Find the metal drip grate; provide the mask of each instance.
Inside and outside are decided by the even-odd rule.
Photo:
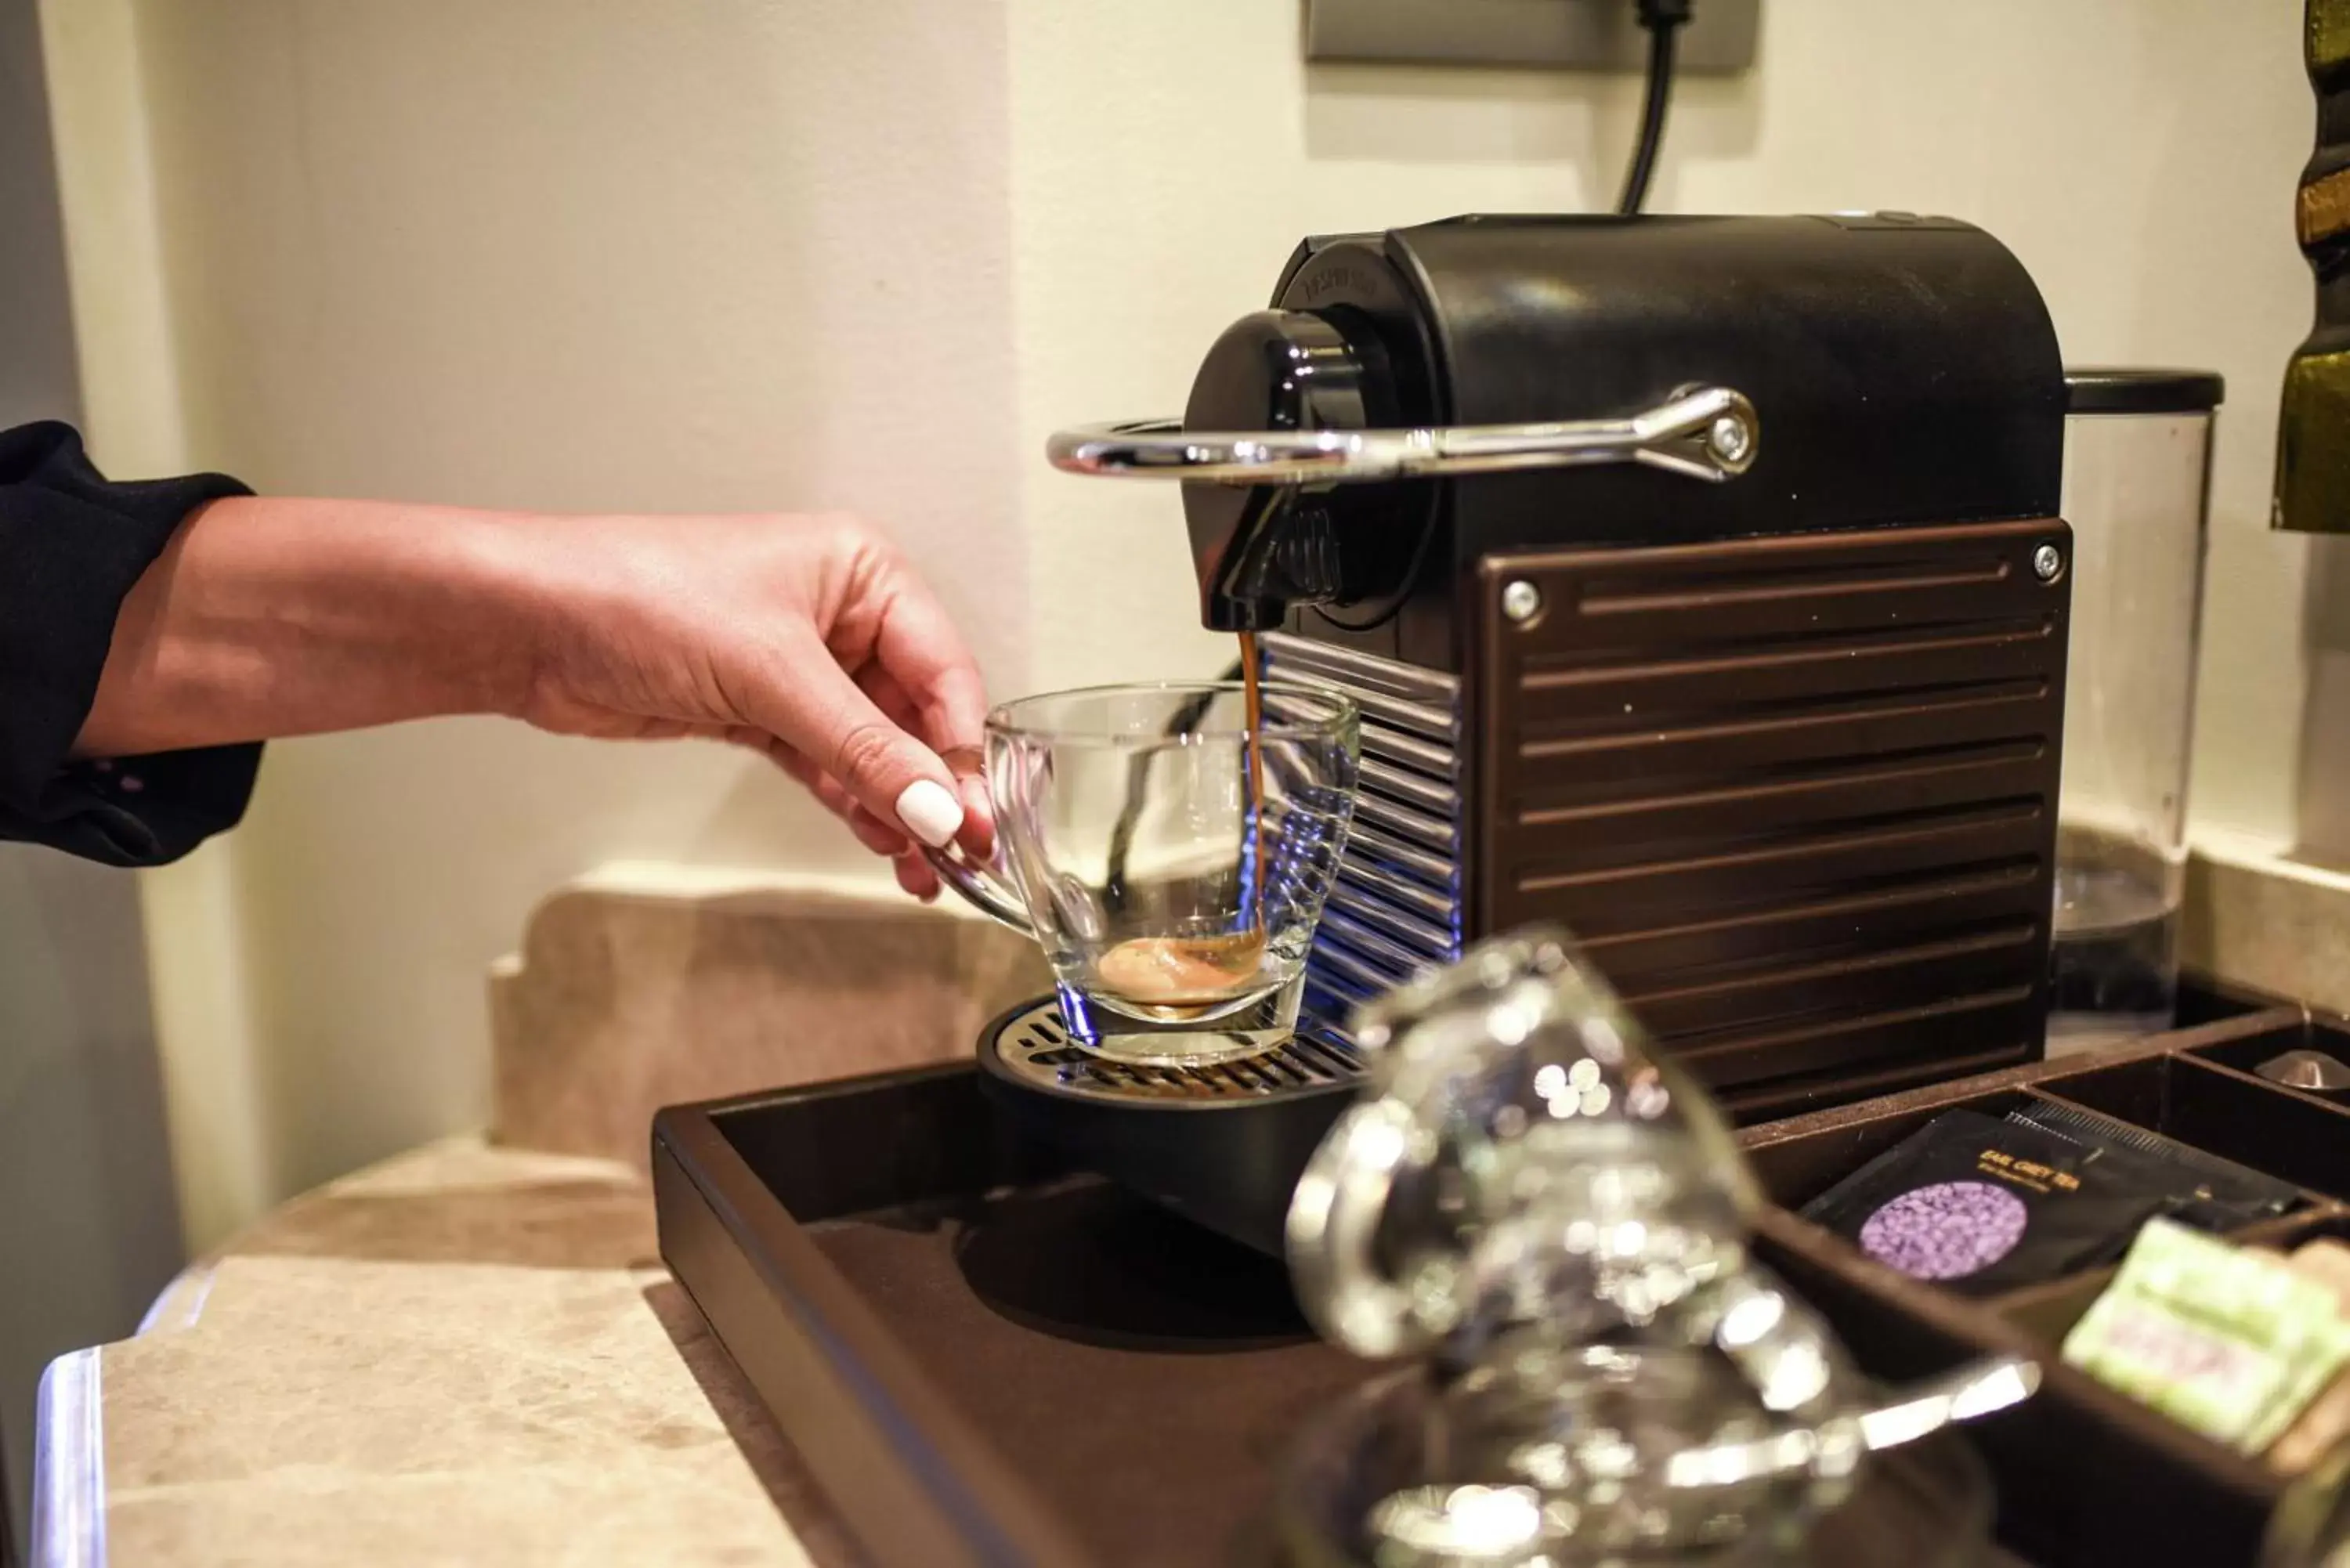
[[[1321,1036],[1297,1036],[1263,1055],[1198,1067],[1131,1066],[1093,1055],[1073,1043],[1063,1026],[1057,1004],[1047,999],[1014,1016],[981,1043],[982,1062],[989,1070],[1019,1084],[1087,1096],[1159,1101],[1261,1100],[1290,1094],[1327,1089],[1352,1082],[1364,1071],[1361,1056],[1350,1045]]]

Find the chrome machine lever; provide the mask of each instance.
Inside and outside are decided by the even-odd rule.
[[[1752,402],[1732,389],[1700,386],[1682,390],[1662,404],[1630,417],[1585,421],[1406,429],[1193,431],[1165,420],[1086,426],[1055,433],[1046,446],[1050,462],[1066,472],[1094,476],[1171,479],[1252,485],[1328,484],[1615,463],[1638,463],[1715,483],[1736,476],[1752,465],[1759,444],[1759,423]]]

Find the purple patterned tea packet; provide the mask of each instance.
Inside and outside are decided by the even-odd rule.
[[[1877,1210],[1862,1225],[1858,1240],[1867,1254],[1912,1277],[1938,1281],[1970,1276],[2004,1258],[2024,1236],[2028,1216],[2024,1202],[2013,1193],[1984,1181],[1941,1182],[1903,1192]]]
[[[2125,1151],[2087,1146],[2043,1128],[1961,1110],[1946,1113],[1804,1207],[1804,1216],[1851,1241],[1873,1259],[1908,1276],[1971,1295],[1991,1294],[2102,1265],[2120,1256],[2145,1220],[2175,1207],[2179,1181],[2175,1173]]]

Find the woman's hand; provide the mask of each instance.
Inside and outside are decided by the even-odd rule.
[[[886,541],[854,519],[828,516],[538,516],[369,503],[239,498],[213,504],[189,521],[124,604],[98,694],[76,747],[82,755],[123,755],[350,728],[454,712],[501,712],[559,732],[620,738],[711,737],[757,749],[810,788],[871,850],[895,858],[899,885],[928,898],[939,887],[910,839],[990,854],[993,831],[976,779],[959,780],[944,757],[978,746],[985,701],[976,664],[932,595]]]
[[[622,738],[702,736],[744,745],[766,754],[842,818],[870,850],[895,858],[899,885],[925,899],[939,892],[937,878],[909,839],[941,847],[958,836],[983,859],[992,851],[992,826],[978,780],[951,772],[945,756],[976,753],[987,706],[976,663],[934,596],[890,545],[857,519],[840,516],[580,517],[549,525],[561,556],[538,571],[538,655],[512,711],[551,732]]]

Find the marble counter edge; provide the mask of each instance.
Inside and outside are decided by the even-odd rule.
[[[477,1136],[435,1140],[301,1196],[184,1272],[160,1293],[140,1333],[59,1357],[45,1374],[33,1461],[36,1480],[28,1568],[99,1568],[125,1551],[124,1520],[152,1560],[159,1506],[182,1542],[213,1541],[239,1513],[298,1499],[307,1450],[289,1462],[284,1442],[242,1474],[244,1438],[202,1426],[165,1438],[153,1428],[152,1389],[207,1366],[213,1404],[252,1375],[266,1385],[275,1350],[249,1375],[259,1346],[275,1344],[281,1293],[292,1288],[306,1323],[315,1316],[321,1285],[354,1271],[396,1291],[450,1290],[453,1313],[497,1320],[470,1334],[472,1365],[506,1361],[514,1334],[537,1334],[537,1314],[584,1311],[628,1366],[659,1369],[592,1386],[590,1397],[627,1414],[606,1423],[581,1463],[628,1465],[634,1481],[627,1498],[691,1494],[702,1511],[702,1547],[726,1560],[807,1564],[809,1544],[775,1492],[769,1466],[743,1442],[691,1334],[676,1324],[675,1286],[659,1261],[648,1183],[620,1161],[500,1147]],[[540,1451],[474,1455],[459,1431],[433,1432],[391,1460],[340,1452],[341,1410],[312,1403],[296,1425],[326,1438],[324,1464],[340,1469],[375,1511],[350,1554],[368,1562],[396,1535],[380,1528],[387,1496],[481,1460],[485,1474],[544,1477],[556,1488],[577,1483],[577,1464]],[[328,1336],[292,1348],[295,1359],[348,1372],[352,1345],[337,1342]],[[121,1453],[120,1378],[145,1439]],[[474,1208],[449,1242],[433,1213],[444,1201]],[[478,1394],[455,1382],[458,1411],[482,1424]],[[413,1255],[395,1243],[422,1218],[432,1233]],[[400,1401],[392,1374],[380,1379],[373,1398]],[[429,1374],[405,1404],[435,1401]],[[220,1547],[196,1546],[193,1560],[213,1560]],[[263,1389],[277,1410],[288,1395]],[[511,1531],[516,1515],[492,1519]]]
[[[61,1355],[46,1368],[38,1385],[29,1543],[31,1568],[99,1568],[107,1562],[105,1459],[101,1395],[101,1345]]]

